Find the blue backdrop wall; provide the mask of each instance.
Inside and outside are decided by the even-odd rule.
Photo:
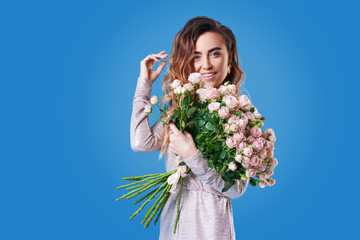
[[[341,239],[356,237],[359,211],[358,183],[359,159],[357,153],[359,130],[358,120],[359,80],[356,70],[358,64],[359,46],[357,6],[354,1],[225,1],[218,1],[36,1],[1,3],[0,12],[1,40],[1,175],[1,239],[158,239],[159,227],[152,225],[145,230],[140,223],[142,214],[130,222],[129,217],[137,208],[131,201],[114,201],[125,192],[114,189],[122,184],[121,177],[165,171],[163,159],[158,160],[158,153],[134,153],[130,146],[130,119],[133,97],[140,68],[140,62],[146,55],[164,50],[169,54],[174,36],[191,17],[204,15],[213,18],[232,29],[237,38],[238,50],[246,77],[243,89],[247,91],[260,113],[266,117],[264,128],[274,128],[277,137],[275,155],[279,162],[274,177],[277,181],[274,187],[262,189],[250,187],[240,199],[232,201],[237,239]],[[153,94],[161,96],[160,85],[165,69],[153,86]]]

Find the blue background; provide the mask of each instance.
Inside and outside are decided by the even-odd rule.
[[[163,159],[158,160],[158,153],[134,153],[130,146],[130,121],[132,102],[141,61],[146,55],[164,50],[170,53],[174,35],[193,17],[203,15],[213,18],[230,27],[236,36],[241,63],[247,77],[242,89],[246,89],[260,113],[266,117],[264,128],[274,128],[277,137],[275,155],[279,162],[274,177],[277,181],[273,188],[257,189],[250,186],[240,199],[232,201],[237,239],[344,239],[357,236],[359,208],[358,152],[359,140],[359,78],[357,72],[359,49],[359,19],[356,15],[360,7],[349,1],[257,1],[135,1],[131,3],[122,1],[37,1],[0,3],[1,45],[1,175],[1,239],[158,239],[159,226],[144,229],[140,223],[142,214],[131,221],[128,217],[137,209],[131,200],[114,201],[125,192],[114,189],[122,184],[121,177],[165,171]],[[165,73],[165,69],[153,86],[153,93],[161,97],[160,82]]]

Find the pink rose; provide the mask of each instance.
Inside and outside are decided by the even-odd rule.
[[[259,179],[262,180],[266,180],[267,176],[266,173],[263,172],[259,174]]]
[[[248,177],[254,177],[256,174],[257,173],[255,169],[250,169],[246,171],[247,178]]]
[[[256,139],[253,143],[253,148],[257,151],[258,151],[262,150],[263,146],[262,142],[260,140]]]
[[[190,92],[194,90],[194,85],[191,83],[188,83],[184,84],[183,88],[187,91]]]
[[[179,86],[174,89],[174,93],[178,95],[181,94],[182,90],[182,88],[183,87]]]
[[[263,180],[259,182],[259,187],[262,188],[263,188],[267,186],[267,182],[264,180]]]
[[[213,87],[207,87],[206,90],[206,94],[207,98],[210,98],[211,100],[215,100],[220,97],[220,93],[219,93],[218,89],[217,89]]]
[[[233,171],[235,171],[237,168],[237,166],[235,162],[231,162],[229,165],[229,169]]]
[[[147,115],[148,114],[152,112],[152,106],[149,104],[145,106],[144,111]]]
[[[244,94],[239,97],[239,102],[242,109],[250,110],[250,109],[252,105],[248,97],[246,97],[248,96]]]
[[[269,128],[265,130],[264,133],[268,135],[275,135],[274,131],[272,130],[274,129]]]
[[[244,149],[248,146],[247,143],[243,142],[240,142],[237,147],[238,150],[240,151]]]
[[[196,92],[199,96],[200,101],[202,102],[206,102],[206,90],[202,88],[198,89]]]
[[[237,123],[239,119],[239,117],[233,114],[232,114],[228,120],[227,122],[230,124],[237,124]]]
[[[254,121],[255,119],[254,115],[252,115],[254,114],[250,112],[246,112],[245,115],[247,116],[248,120]]]
[[[248,123],[248,122],[247,118],[246,120],[244,119],[240,119],[238,122],[239,125],[241,129],[245,129]]]
[[[181,81],[177,79],[173,80],[173,82],[171,83],[171,87],[174,89],[175,89],[180,86],[182,85]]]
[[[230,95],[227,95],[223,97],[222,101],[225,102],[228,107],[232,110],[237,110],[239,106],[239,102],[238,101],[234,96]]]
[[[275,143],[270,141],[269,140],[270,144],[269,150],[274,151],[275,149],[274,144]]]
[[[153,105],[157,104],[158,103],[158,99],[157,96],[152,96],[150,99],[150,103]]]
[[[243,162],[242,164],[245,169],[250,169],[252,167],[249,163],[245,163]]]
[[[261,159],[256,155],[255,155],[251,157],[251,163],[253,166],[257,166],[261,164]]]
[[[233,136],[238,142],[240,142],[245,139],[245,138],[244,134],[240,131],[236,132],[235,132]]]
[[[269,177],[273,175],[274,173],[273,169],[269,168],[267,168],[266,171],[267,176]]]
[[[230,127],[231,126],[227,123],[225,123],[224,126],[224,130],[225,132],[229,131]],[[220,108],[220,110],[221,110],[221,109]]]
[[[209,112],[212,113],[214,111],[218,111],[220,108],[220,103],[216,102],[212,102],[214,103],[210,103],[208,106]]]
[[[241,161],[243,158],[241,154],[237,154],[235,157],[235,159],[237,162],[241,162]]]
[[[251,161],[249,157],[245,156],[243,158],[243,162],[247,164],[251,164]]]
[[[227,86],[221,85],[219,89],[219,93],[223,95],[225,95],[229,94],[229,90]]]
[[[202,75],[199,73],[191,73],[188,78],[188,80],[194,84],[196,84],[200,82],[202,78]]]
[[[256,138],[260,137],[262,135],[262,131],[259,127],[255,126],[251,128],[251,132],[250,130],[252,136]]]
[[[254,117],[257,119],[261,119],[262,117],[262,115],[256,112],[255,114],[254,112]]]
[[[224,106],[222,106],[218,112],[220,116],[222,119],[226,118],[230,116],[230,112],[228,108]]]
[[[267,181],[269,185],[269,186],[273,186],[276,182],[275,180],[271,178],[272,179],[270,179]]]
[[[264,148],[267,149],[271,147],[271,142],[266,140],[264,141],[266,141],[264,145]]]
[[[267,149],[267,156],[272,158],[274,155],[274,151],[273,151],[269,149]]]
[[[266,149],[262,149],[260,152],[260,157],[261,159],[265,159],[267,157],[267,153]]]
[[[228,87],[230,93],[234,95],[236,94],[236,85],[232,84],[230,84],[226,87]]]
[[[247,139],[247,140],[249,143],[253,143],[255,140],[256,139],[252,136],[249,136]]]
[[[263,147],[266,143],[266,140],[264,138],[260,137],[259,136],[256,140],[261,142],[263,145]]]
[[[272,158],[269,162],[268,166],[269,164],[269,167],[276,167],[278,164],[278,160],[276,158]]]
[[[261,172],[265,171],[265,167],[261,166],[258,166],[254,168],[259,172]]]
[[[247,123],[249,119],[248,118],[245,113],[241,112],[241,119],[246,120]]]
[[[237,142],[236,139],[235,139],[232,137],[227,137],[226,142],[227,146],[230,148],[236,147],[237,146]]]
[[[245,147],[247,148],[243,149],[244,154],[249,157],[252,155],[253,151],[252,147]]]
[[[238,131],[238,126],[234,124],[232,124],[230,125],[230,129],[233,133],[234,132]]]
[[[268,138],[269,141],[271,142],[275,142],[276,141],[276,137],[274,135],[270,135]]]

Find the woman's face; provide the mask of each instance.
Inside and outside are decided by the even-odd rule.
[[[227,75],[229,59],[229,57],[225,43],[224,39],[220,34],[212,32],[207,32],[201,35],[200,35],[196,42],[195,47],[193,54],[193,61],[195,72],[201,73],[205,82],[205,87],[210,86],[217,87],[221,85]]]

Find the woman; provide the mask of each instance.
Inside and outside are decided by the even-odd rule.
[[[157,54],[151,54],[141,61],[141,67],[133,103],[133,109],[131,121],[131,146],[134,151],[155,151],[161,149],[161,155],[165,152],[165,161],[167,172],[177,168],[176,154],[182,157],[182,159],[192,171],[188,176],[184,177],[180,209],[180,216],[175,235],[173,231],[177,208],[178,191],[170,196],[161,216],[160,231],[160,240],[181,239],[187,240],[192,239],[235,239],[232,209],[230,199],[239,198],[246,189],[248,182],[241,182],[239,186],[235,185],[225,192],[221,192],[225,182],[208,165],[208,161],[202,157],[201,152],[197,149],[192,137],[189,133],[179,131],[173,123],[164,127],[162,122],[158,121],[150,129],[148,116],[143,110],[149,102],[152,85],[164,68],[166,61],[160,63],[156,71],[152,70],[153,64],[167,58],[168,54],[163,51]],[[176,34],[173,45],[173,51],[170,56],[170,71],[164,78],[162,83],[164,94],[163,102],[169,100],[170,106],[175,107],[174,101],[176,96],[169,89],[169,85],[174,79],[178,79],[183,83],[187,83],[190,73],[197,72],[202,74],[205,85],[216,87],[229,80],[239,88],[243,81],[244,74],[238,65],[238,57],[235,36],[229,28],[208,17],[195,17],[187,22],[183,29]],[[215,178],[208,179],[215,174]]]

